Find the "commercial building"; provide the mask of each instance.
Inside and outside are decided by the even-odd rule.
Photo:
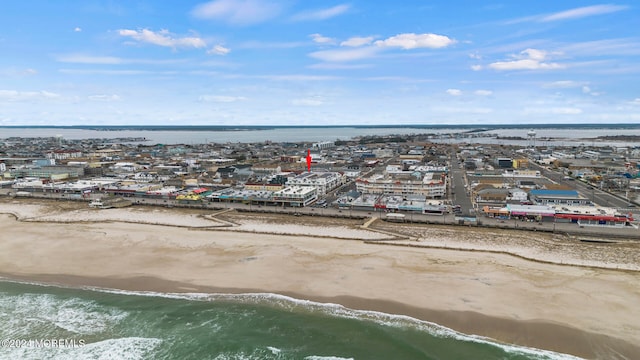
[[[274,192],[272,198],[275,203],[280,204],[284,206],[301,207],[307,206],[317,201],[318,196],[318,192],[315,187],[307,186],[290,186],[281,190]]]
[[[530,195],[530,199],[534,204],[541,205],[558,205],[562,204],[569,205],[587,205],[592,204],[590,200],[579,195],[579,193],[575,190],[556,190],[542,189],[540,190],[531,190],[529,194]]]
[[[435,172],[429,172],[424,174],[420,172],[411,172],[409,180],[400,176],[396,176],[377,174],[367,178],[358,178],[356,181],[356,187],[359,192],[366,194],[408,195],[422,195],[428,198],[441,198],[445,196],[447,183],[446,174]]]
[[[342,174],[335,172],[305,172],[287,180],[287,186],[310,186],[316,188],[319,196],[321,196],[343,184],[343,180],[344,178]]]

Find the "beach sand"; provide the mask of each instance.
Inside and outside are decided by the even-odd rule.
[[[640,297],[640,273],[635,271],[561,265],[533,261],[502,253],[375,244],[328,237],[320,219],[306,229],[295,219],[296,226],[288,230],[281,223],[277,231],[290,235],[257,233],[203,226],[205,219],[196,212],[180,210],[145,211],[133,208],[110,211],[112,218],[109,222],[97,222],[78,215],[92,210],[43,202],[1,200],[0,212],[13,214],[0,215],[0,225],[4,230],[0,236],[0,275],[7,278],[70,285],[167,292],[272,292],[317,301],[339,303],[348,307],[408,315],[443,325],[465,333],[486,336],[501,341],[568,353],[588,358],[640,358],[640,317],[636,316]],[[354,240],[372,240],[372,232],[354,226],[348,230]],[[492,237],[507,243],[512,233],[493,230]],[[143,224],[118,221],[137,210],[136,222],[147,222]],[[237,218],[239,224],[249,224],[252,218],[243,215]],[[260,220],[260,230],[267,230],[269,221]],[[178,226],[173,226],[167,214],[174,214]],[[189,227],[185,217],[193,219],[194,227]],[[161,218],[165,220],[163,225],[154,224]],[[348,229],[349,223],[335,224]],[[420,241],[428,241],[426,232]],[[226,221],[234,216],[226,214]]]

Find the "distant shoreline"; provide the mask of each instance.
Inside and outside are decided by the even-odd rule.
[[[27,129],[70,129],[104,131],[255,131],[285,129],[334,129],[345,128],[378,129],[400,128],[409,129],[466,129],[473,130],[520,129],[631,129],[640,128],[640,124],[623,123],[609,124],[605,123],[591,124],[551,123],[547,124],[423,124],[396,124],[364,125],[349,124],[339,125],[227,125],[71,125],[65,126],[43,125],[2,125],[0,128]]]

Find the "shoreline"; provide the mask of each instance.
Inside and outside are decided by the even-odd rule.
[[[534,320],[517,320],[488,316],[474,311],[458,311],[436,310],[408,305],[401,302],[379,299],[370,299],[346,295],[328,297],[324,296],[310,296],[294,292],[280,292],[274,293],[263,289],[231,288],[221,288],[184,283],[153,277],[111,278],[98,278],[74,275],[52,274],[35,274],[26,276],[13,274],[0,273],[0,282],[16,282],[39,286],[50,286],[88,291],[125,291],[139,293],[148,293],[152,296],[160,296],[168,294],[254,294],[258,293],[282,295],[299,300],[305,300],[325,304],[336,304],[355,310],[374,311],[392,315],[406,316],[447,328],[465,335],[478,336],[499,344],[519,346],[562,353],[589,359],[601,359],[610,358],[612,347],[617,355],[630,359],[640,353],[640,346],[623,340],[604,335],[581,330],[573,327],[548,321]]]
[[[635,358],[640,352],[640,321],[631,316],[640,301],[640,277],[636,271],[560,265],[527,260],[512,254],[492,253],[470,249],[457,250],[399,244],[368,243],[366,229],[352,229],[365,238],[351,240],[314,236],[322,222],[303,228],[291,227],[292,234],[281,235],[232,231],[233,227],[222,230],[196,226],[192,229],[167,225],[125,223],[113,220],[109,222],[58,222],[24,221],[39,216],[71,220],[79,213],[35,204],[11,204],[12,214],[0,215],[0,224],[11,232],[0,244],[0,276],[15,280],[75,287],[94,287],[137,291],[229,293],[261,292],[278,294],[325,303],[337,303],[349,308],[405,315],[444,326],[463,333],[488,337],[502,343],[521,345],[591,358]],[[202,221],[193,217],[194,211],[164,211],[160,212],[138,212],[149,220],[171,215],[179,222]],[[493,243],[518,241],[511,232],[497,233],[487,233]],[[460,238],[466,231],[438,228],[435,234],[423,234],[424,239],[434,239],[448,232]],[[341,231],[350,221],[324,225],[323,230]],[[270,222],[286,227],[276,216],[265,220],[258,229],[268,227]],[[238,223],[252,225],[246,216],[237,216]],[[131,216],[132,212],[112,212],[121,216]],[[470,233],[474,240],[479,234]]]

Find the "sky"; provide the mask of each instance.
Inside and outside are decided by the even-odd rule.
[[[196,1],[74,0],[5,0],[0,5],[0,125],[317,125],[627,123],[640,123],[640,6],[637,2],[547,1],[405,0],[401,1],[235,0]]]

